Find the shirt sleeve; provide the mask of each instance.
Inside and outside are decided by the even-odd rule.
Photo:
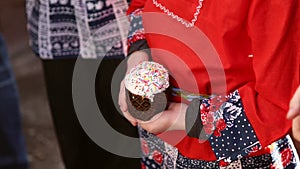
[[[143,9],[141,8],[139,8],[129,14],[129,18],[130,24],[129,31],[127,39],[128,49],[128,54],[129,54],[137,50],[141,50],[149,47],[148,46],[146,42],[146,41],[144,28],[142,22],[142,15]]]
[[[200,105],[200,115],[203,126],[203,131],[206,135],[218,160],[224,160],[228,162],[247,156],[269,145],[273,142],[285,136],[289,131],[291,126],[291,122],[285,118],[288,109],[289,101],[299,84],[299,60],[300,56],[299,35],[299,0],[286,1],[274,0],[264,0],[266,1],[253,0],[249,8],[248,19],[248,32],[252,42],[253,68],[256,78],[255,82],[249,83],[242,86],[235,91],[225,96],[216,96],[210,99],[203,99]]]
[[[145,33],[143,25],[142,18],[143,9],[140,0],[135,1],[135,0],[130,4],[128,11],[130,26],[129,31],[127,39],[128,51],[128,56],[130,56],[130,54],[136,51],[141,50],[145,51],[151,59],[151,55],[148,44],[146,40]]]

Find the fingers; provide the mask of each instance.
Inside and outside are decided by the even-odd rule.
[[[299,86],[292,98],[290,102],[289,110],[287,114],[287,118],[289,119],[293,119],[294,118],[298,115],[300,115],[300,88]]]
[[[119,98],[118,103],[122,112],[126,112],[128,111],[127,107],[126,98],[125,91],[125,87],[124,80],[122,80],[120,86]]]
[[[137,120],[133,117],[131,115],[128,111],[124,112],[123,113],[124,117],[134,126],[136,126],[138,124]]]
[[[135,118],[131,116],[129,112],[128,111],[127,103],[126,101],[125,88],[124,81],[123,79],[120,85],[119,99],[118,104],[119,102],[120,109],[122,112],[125,118],[134,126],[138,125],[137,124],[137,122]]]
[[[169,109],[154,116],[150,121],[142,122],[138,121],[140,126],[144,129],[150,132],[155,134],[159,134],[166,131],[175,130],[185,130],[185,114],[187,106],[187,105],[179,103],[171,103],[169,107]]]
[[[300,142],[300,116],[297,116],[297,117],[293,119],[293,138],[299,142]]]
[[[158,134],[167,131],[170,126],[169,124],[169,120],[165,113],[166,112],[163,112],[156,115],[149,121],[138,121],[139,125],[144,129],[154,134]]]

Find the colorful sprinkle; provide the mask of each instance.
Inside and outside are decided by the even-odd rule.
[[[130,71],[125,77],[125,86],[131,93],[145,97],[153,101],[153,98],[155,94],[165,91],[169,86],[169,75],[167,70],[161,65],[155,62],[150,61],[146,61],[137,65],[133,68]]]

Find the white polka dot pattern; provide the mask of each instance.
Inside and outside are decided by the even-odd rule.
[[[276,168],[289,169],[296,168],[298,162],[299,164],[299,159],[296,158],[296,153],[291,140],[288,136],[277,141],[272,144],[268,148],[272,147],[270,154],[266,154],[258,156],[250,157],[242,157],[238,160],[234,160],[229,163],[221,163],[225,160],[217,161],[209,161],[211,162],[200,160],[187,158],[180,153],[177,148],[170,145],[154,135],[140,128],[139,129],[139,134],[140,134],[143,152],[143,157],[141,161],[142,169],[226,169],[265,169]]]
[[[208,139],[210,142],[213,150],[215,154],[218,159],[222,159],[227,162],[231,162],[246,156],[251,153],[261,149],[261,146],[250,123],[247,118],[244,111],[239,93],[236,91],[229,95],[228,94],[227,100],[221,104],[220,108],[214,113],[217,117],[225,120],[226,128],[217,135],[213,133]]]

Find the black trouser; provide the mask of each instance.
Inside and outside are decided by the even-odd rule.
[[[43,60],[43,65],[49,101],[50,106],[62,155],[65,165],[67,169],[121,169],[119,168],[131,169],[140,168],[139,159],[121,157],[110,153],[106,151],[96,144],[89,138],[80,125],[74,109],[72,97],[72,79],[73,71],[76,60],[74,59],[67,59],[65,60]],[[112,100],[111,89],[111,82],[113,74],[116,68],[122,60],[120,59],[106,59],[101,62],[98,70],[95,85],[96,98],[101,111],[103,115],[109,124],[118,131],[129,136],[137,137],[137,132],[136,128],[132,127],[126,119],[120,115]],[[87,65],[95,60],[83,60]]]

